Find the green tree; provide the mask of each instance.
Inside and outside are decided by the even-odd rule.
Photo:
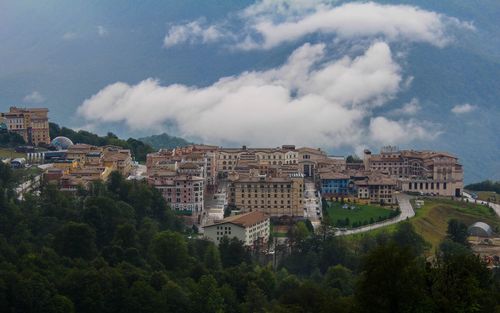
[[[91,259],[96,255],[95,237],[95,233],[89,225],[83,223],[67,222],[56,234],[54,240],[54,246],[56,251],[61,255],[73,258]]]
[[[396,231],[392,237],[394,242],[399,246],[403,248],[408,248],[412,252],[415,257],[421,255],[428,246],[424,239],[418,234],[416,232],[412,224],[406,221],[399,223],[396,227]]]
[[[429,300],[425,292],[426,288],[425,281],[425,266],[414,254],[409,247],[401,247],[395,244],[391,244],[386,246],[381,246],[375,249],[364,258],[361,269],[362,271],[355,293],[356,301],[361,312],[428,312],[429,306]]]
[[[223,237],[219,244],[219,249],[221,257],[222,264],[225,268],[228,267],[236,266],[244,262],[250,262],[250,256],[248,252],[241,241],[234,237],[231,239],[226,238],[228,237]]]
[[[136,247],[138,243],[138,237],[137,232],[132,224],[128,223],[127,224],[123,224],[118,226],[116,229],[115,234],[113,239],[113,243],[122,247],[123,248]]]
[[[168,270],[176,270],[182,268],[186,266],[189,259],[188,254],[187,245],[185,240],[179,233],[168,231],[163,231],[156,235],[153,241],[152,246],[153,252],[155,256],[164,266]]]
[[[157,291],[153,288],[146,282],[142,280],[140,280],[133,283],[129,290],[125,299],[124,308],[123,312],[128,313],[153,313],[159,311],[160,304],[160,300]]]
[[[447,236],[448,238],[453,241],[462,245],[467,246],[469,245],[467,238],[468,238],[467,226],[463,223],[459,221],[456,219],[451,219],[448,221]]]
[[[353,294],[354,289],[355,277],[350,269],[349,269],[339,264],[328,268],[328,270],[325,275],[324,280],[324,284],[325,286],[339,290],[341,294],[345,296]]]
[[[436,312],[490,312],[494,311],[495,302],[492,288],[491,273],[481,261],[479,258],[471,253],[460,253],[451,255],[446,258],[439,258],[435,265],[430,269],[429,278],[431,288],[431,292],[436,308]]]
[[[217,271],[221,269],[222,265],[221,261],[220,252],[214,244],[209,244],[205,252],[204,259],[204,263],[207,269],[214,271]]]
[[[243,312],[253,313],[266,312],[266,307],[268,306],[268,302],[266,296],[262,290],[254,283],[250,283],[247,288],[247,292],[245,296],[245,301],[243,304]]]
[[[224,306],[224,300],[221,295],[218,289],[217,282],[212,275],[206,275],[201,277],[192,296],[193,312],[203,312],[212,313],[223,312]]]

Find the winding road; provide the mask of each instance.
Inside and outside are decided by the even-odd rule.
[[[353,229],[343,230],[339,230],[335,232],[335,235],[338,236],[348,235],[370,231],[379,228],[387,226],[393,224],[398,223],[416,215],[410,202],[410,196],[402,193],[396,195],[396,198],[398,202],[400,210],[401,210],[401,214],[394,218],[380,222],[357,228]]]

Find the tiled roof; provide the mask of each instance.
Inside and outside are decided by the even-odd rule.
[[[230,223],[241,226],[246,228],[262,222],[268,219],[270,217],[266,213],[259,211],[255,211],[242,214],[231,216],[213,224],[206,226],[211,226],[223,224]]]

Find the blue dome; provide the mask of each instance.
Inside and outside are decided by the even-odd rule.
[[[51,143],[51,145],[57,148],[57,150],[64,150],[68,149],[69,146],[73,145],[73,142],[68,138],[63,136],[59,136],[59,137],[54,138]]]

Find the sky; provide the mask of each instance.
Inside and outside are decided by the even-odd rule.
[[[455,73],[488,71],[492,78],[499,73],[498,36],[487,21],[488,15],[476,15],[467,6],[459,11],[461,0],[454,0],[448,8],[428,1],[408,1],[354,2],[321,0],[193,1],[74,1],[15,1],[0,1],[0,91],[0,106],[4,111],[11,105],[49,106],[51,119],[61,125],[103,133],[111,131],[121,136],[142,136],[165,132],[199,142],[222,145],[278,146],[282,144],[321,147],[334,154],[359,153],[366,148],[376,150],[385,145],[446,150],[458,154],[471,169],[471,178],[478,179],[500,169],[494,154],[499,148],[498,139],[493,139],[494,149],[485,150],[488,165],[484,168],[473,162],[474,131],[481,132],[489,143],[499,127],[494,118],[500,111],[488,96],[488,89],[497,90],[498,80],[474,86]],[[465,60],[472,57],[461,72],[460,65],[453,73],[455,60]],[[465,134],[463,144],[451,143],[458,132]],[[434,74],[444,73],[444,79],[429,83]],[[480,125],[474,124],[479,117],[485,120]],[[482,40],[489,35],[492,40]]]

